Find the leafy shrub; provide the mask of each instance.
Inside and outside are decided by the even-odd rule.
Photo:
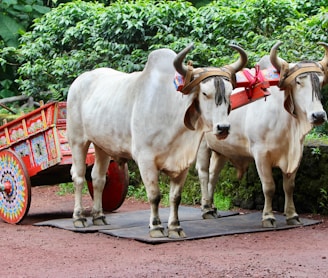
[[[19,38],[30,26],[34,18],[39,17],[50,10],[48,7],[43,6],[43,0],[4,0],[0,2],[0,67],[0,97],[4,98],[13,96],[18,90],[18,85],[14,83],[16,77],[17,67],[17,63],[15,57],[13,48],[18,47],[19,43]],[[7,47],[10,49],[3,49]]]
[[[59,99],[66,99],[69,85],[82,72],[98,67],[109,67],[128,72],[139,70],[143,68],[150,51],[162,47],[166,47],[179,51],[193,40],[196,49],[187,56],[194,61],[195,66],[219,66],[232,62],[238,55],[227,46],[231,43],[237,43],[246,49],[249,55],[249,67],[253,66],[263,55],[267,54],[274,43],[279,39],[285,42],[280,51],[285,59],[289,61],[298,60],[302,53],[309,59],[318,59],[322,57],[322,50],[315,45],[318,40],[327,41],[327,11],[323,8],[318,8],[318,13],[308,19],[304,13],[308,10],[300,10],[297,2],[290,0],[250,0],[246,1],[234,0],[215,1],[198,9],[186,1],[161,1],[139,0],[130,2],[118,1],[105,7],[103,4],[79,1],[59,5],[44,16],[36,20],[31,31],[23,35],[17,56],[20,65],[18,83],[22,93],[46,100],[50,98]]]
[[[327,7],[327,0],[295,0],[296,6],[297,4],[297,9],[301,12],[307,14],[305,15],[311,16],[316,14],[319,13],[321,7]]]
[[[142,69],[145,63],[150,50],[165,46],[180,50],[186,43],[182,36],[190,34],[192,27],[188,20],[196,10],[189,2],[160,1],[149,5],[149,1],[139,1],[128,3],[121,1],[116,2],[108,7],[99,4],[76,1],[60,6],[36,21],[33,30],[22,37],[20,49],[22,66],[18,69],[20,76],[19,80],[20,88],[24,93],[40,97],[40,93],[47,93],[56,98],[65,99],[71,82],[82,72],[98,67],[110,67],[129,72]]]

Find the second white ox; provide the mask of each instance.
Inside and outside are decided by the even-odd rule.
[[[182,189],[189,167],[194,160],[204,131],[210,131],[218,138],[224,139],[228,134],[230,126],[227,120],[230,103],[230,96],[235,72],[243,68],[247,61],[247,55],[240,47],[233,46],[240,54],[239,60],[221,69],[216,68],[194,69],[191,73],[191,81],[198,80],[187,95],[177,92],[173,82],[176,70],[184,77],[189,69],[182,62],[192,46],[189,46],[178,54],[168,49],[155,50],[150,55],[143,71],[129,74],[106,68],[97,69],[80,75],[73,83],[70,88],[67,101],[67,133],[73,159],[71,173],[75,188],[75,204],[73,216],[75,227],[82,227],[87,223],[83,213],[81,192],[85,179],[85,159],[90,142],[95,146],[95,162],[91,174],[93,186],[94,200],[92,209],[93,223],[97,225],[106,224],[101,199],[110,157],[123,166],[130,159],[134,159],[138,165],[151,207],[149,228],[151,237],[166,237],[159,215],[159,204],[161,196],[158,184],[158,177],[160,171],[170,176],[170,213],[168,221],[168,237],[185,237],[178,218],[178,207],[180,202]]]
[[[285,90],[280,90],[276,85],[269,88],[271,95],[265,100],[260,100],[232,111],[228,117],[232,127],[228,139],[221,141],[215,140],[215,136],[209,133],[204,136],[206,140],[202,141],[197,158],[196,166],[199,175],[202,191],[202,202],[203,218],[209,218],[216,217],[216,210],[213,206],[213,194],[220,172],[227,161],[231,162],[237,169],[239,179],[245,173],[250,162],[254,160],[262,185],[265,201],[262,217],[262,227],[275,227],[276,223],[272,208],[272,201],[275,191],[275,185],[272,173],[272,168],[277,167],[281,169],[283,177],[283,187],[285,195],[285,205],[284,212],[286,216],[287,223],[293,225],[300,224],[299,217],[294,207],[293,196],[295,178],[302,156],[305,136],[314,125],[323,124],[328,118],[322,106],[320,90],[327,77],[328,45],[321,43],[325,48],[325,56],[323,60],[317,63],[313,62],[288,63],[277,56],[277,50],[281,42],[271,48],[270,57],[266,56],[259,63],[261,69],[265,69],[271,66],[270,60],[280,73],[280,87]]]

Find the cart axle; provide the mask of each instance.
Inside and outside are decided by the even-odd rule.
[[[5,181],[2,185],[2,183],[0,183],[0,192],[6,192],[6,194],[10,194],[10,193],[12,189],[12,187],[9,181]]]

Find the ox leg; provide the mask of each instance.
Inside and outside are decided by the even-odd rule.
[[[262,227],[267,228],[275,228],[276,226],[276,221],[275,217],[273,213],[272,205],[272,201],[274,196],[275,190],[275,185],[274,180],[272,174],[272,168],[269,164],[266,159],[256,160],[256,165],[259,176],[262,184],[262,188],[264,195],[265,200],[264,207],[262,215]]]
[[[150,167],[143,164],[144,163],[139,163],[139,171],[146,189],[148,200],[150,203],[150,216],[149,231],[150,237],[156,238],[165,237],[164,228],[161,224],[161,221],[159,215],[159,204],[161,199],[161,195],[160,190],[158,184],[158,171],[155,166]]]
[[[221,171],[226,161],[223,157],[215,152],[210,150],[207,146],[206,142],[202,141],[198,152],[196,164],[200,181],[202,197],[201,201],[202,217],[205,219],[212,219],[218,217],[217,213],[217,209],[214,207],[213,202],[214,194],[220,171]]]
[[[110,161],[110,157],[104,152],[102,150],[95,146],[95,161],[94,165],[92,169],[91,175],[93,187],[93,205],[91,213],[93,220],[93,225],[107,225],[106,218],[103,212],[102,203],[102,195],[106,180],[106,175],[109,165]]]
[[[203,213],[203,218],[206,213],[211,211],[212,205],[212,203],[210,199],[208,190],[209,176],[209,171],[210,161],[211,151],[207,146],[206,140],[202,140],[197,154],[196,163],[196,168],[198,172],[199,182],[200,180],[201,192],[202,196],[201,203],[201,209]]]
[[[218,215],[217,213],[217,209],[214,205],[214,195],[217,183],[219,179],[219,175],[225,164],[227,160],[225,157],[213,151],[212,151],[209,170],[209,175],[208,192],[208,196],[210,203],[209,207],[210,209],[209,213],[206,213],[205,217],[203,213],[203,218],[215,218],[220,217],[219,213]]]
[[[89,145],[87,144],[82,145],[75,144],[71,144],[71,149],[73,156],[73,160],[71,170],[72,182],[73,180],[75,191],[75,200],[73,216],[73,223],[76,228],[82,228],[87,226],[87,220],[84,214],[84,210],[82,204],[82,191],[85,181],[86,166],[85,163],[86,156]]]
[[[290,175],[285,175],[287,174],[283,173],[283,187],[285,195],[285,202],[284,213],[286,217],[286,221],[288,225],[301,225],[302,223],[299,218],[299,216],[296,211],[293,199],[293,194],[295,186],[295,184],[296,170],[294,173]]]
[[[178,177],[171,177],[170,182],[170,213],[168,221],[168,237],[171,238],[182,238],[186,237],[186,235],[180,225],[180,223],[178,215],[178,209],[181,201],[181,197],[182,189],[186,179],[188,171],[188,168],[182,172]]]

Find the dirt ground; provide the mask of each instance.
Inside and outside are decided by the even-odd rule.
[[[288,230],[226,236],[190,241],[185,241],[152,245],[126,239],[121,239],[98,233],[77,233],[49,227],[38,227],[31,224],[44,220],[56,218],[71,217],[74,203],[73,195],[57,196],[57,186],[32,187],[32,200],[29,213],[20,225],[11,225],[0,221],[0,277],[34,277],[80,277],[186,277],[298,277],[327,277],[328,269],[328,217],[307,214],[300,216],[323,220],[321,224]],[[128,211],[142,209],[149,209],[148,204],[139,202],[128,198],[118,211]],[[90,207],[92,199],[88,196],[84,196],[85,204]]]

